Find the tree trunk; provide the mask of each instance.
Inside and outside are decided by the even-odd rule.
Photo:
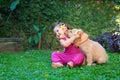
[[[41,37],[38,44],[38,49],[41,49],[41,41],[42,43]]]

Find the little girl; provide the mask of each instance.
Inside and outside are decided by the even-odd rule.
[[[60,23],[61,24],[57,24],[54,29],[54,31],[56,35],[56,36],[59,40],[61,45],[64,47],[64,52],[54,51],[51,56],[52,62],[52,67],[55,68],[62,67],[63,65],[67,65],[67,67],[71,68],[75,66],[82,65],[84,62],[85,57],[83,53],[81,53],[80,49],[74,46],[72,42],[77,38],[79,37],[79,34],[73,35],[69,38],[64,34],[67,33],[68,27],[66,24]]]

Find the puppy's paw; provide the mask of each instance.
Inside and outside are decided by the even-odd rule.
[[[87,66],[91,66],[93,64],[87,64]]]
[[[97,65],[95,64],[97,63],[92,63],[93,66]]]

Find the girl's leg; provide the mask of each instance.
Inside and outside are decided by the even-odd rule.
[[[64,63],[65,55],[61,52],[53,52],[51,57],[52,61],[52,66],[53,68],[62,67],[65,62]]]
[[[75,64],[71,61],[70,60],[67,64],[68,69],[69,68],[72,68],[74,65]]]
[[[84,54],[80,53],[78,54],[74,54],[72,60],[70,61],[72,61],[74,66],[81,65],[83,65],[85,60],[85,58]]]

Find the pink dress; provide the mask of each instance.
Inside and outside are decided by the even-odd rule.
[[[83,64],[85,57],[83,53],[82,53],[78,47],[76,47],[72,44],[70,45],[69,46],[65,48],[64,52],[58,52],[54,51],[51,56],[52,62],[59,62],[63,64],[64,65],[65,65],[70,61],[72,61],[74,65],[74,66],[81,65]]]

